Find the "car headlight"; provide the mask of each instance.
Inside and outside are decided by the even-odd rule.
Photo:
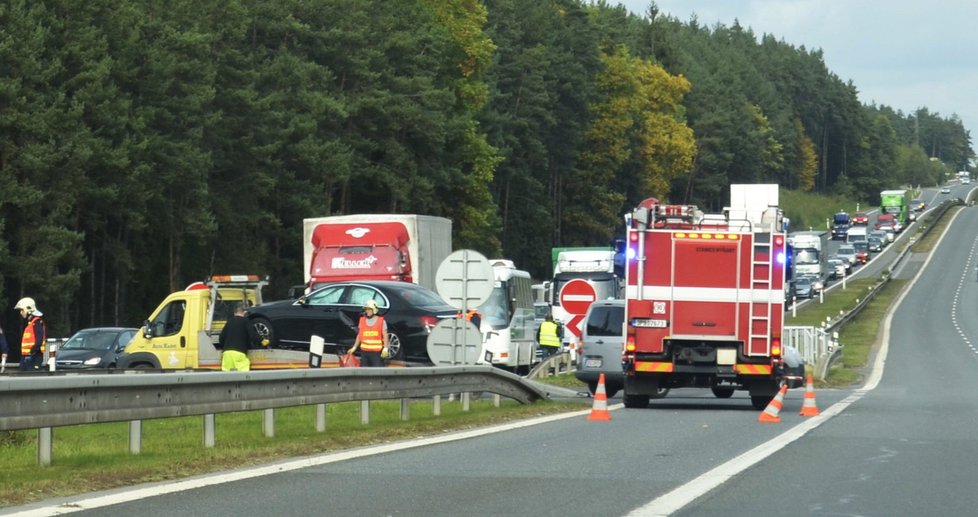
[[[84,365],[89,366],[95,366],[101,363],[101,357],[93,357],[84,361]]]

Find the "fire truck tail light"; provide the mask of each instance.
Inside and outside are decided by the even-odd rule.
[[[625,351],[628,352],[633,352],[636,350],[635,337],[633,336],[628,336],[628,337],[625,344]]]
[[[771,352],[773,357],[780,357],[782,352],[781,345],[781,341],[778,337],[771,340],[772,345]]]

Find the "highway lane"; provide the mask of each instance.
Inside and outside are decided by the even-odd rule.
[[[300,469],[270,468],[260,476],[206,486],[234,478],[234,473],[184,482],[177,492],[151,497],[145,495],[170,490],[173,485],[135,487],[135,491],[121,491],[55,500],[34,506],[41,516],[57,508],[79,510],[81,515],[120,516],[157,515],[378,515],[421,516],[524,515],[547,516],[588,515],[623,515],[758,446],[781,442],[779,435],[809,420],[799,415],[804,390],[789,390],[779,424],[761,424],[744,393],[727,400],[716,399],[706,390],[679,389],[643,410],[613,410],[611,422],[590,422],[583,413],[564,419],[453,441],[374,454],[365,449],[363,457],[326,463],[330,457],[307,458]],[[849,390],[823,390],[818,393],[819,404],[829,405],[848,395]]]
[[[797,443],[685,508],[679,515],[730,515],[733,507],[739,515],[770,515],[775,506],[784,513],[843,515],[974,515],[978,506],[978,492],[974,488],[974,465],[978,463],[978,439],[974,436],[978,421],[978,404],[973,381],[978,369],[975,341],[978,337],[978,283],[974,269],[978,247],[978,208],[964,208],[892,317],[885,371],[877,387],[869,391],[839,416],[826,422]]]

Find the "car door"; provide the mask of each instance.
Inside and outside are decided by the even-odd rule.
[[[295,332],[296,338],[308,343],[313,335],[321,336],[327,344],[335,344],[342,329],[340,306],[345,292],[349,288],[349,284],[338,284],[321,288],[296,302],[298,306],[292,311],[296,316],[290,323],[293,328],[289,333]]]

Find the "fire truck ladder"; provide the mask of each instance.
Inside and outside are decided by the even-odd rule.
[[[771,296],[765,296],[765,302],[755,302],[752,292],[756,289],[771,290],[773,283],[773,275],[772,258],[773,248],[772,244],[773,232],[753,234],[754,240],[752,254],[751,280],[750,323],[749,335],[750,341],[744,354],[749,355],[756,349],[753,344],[758,343],[762,345],[764,350],[770,352],[770,341],[772,310]],[[758,260],[758,256],[766,256],[767,260]],[[763,331],[758,333],[759,328]]]

